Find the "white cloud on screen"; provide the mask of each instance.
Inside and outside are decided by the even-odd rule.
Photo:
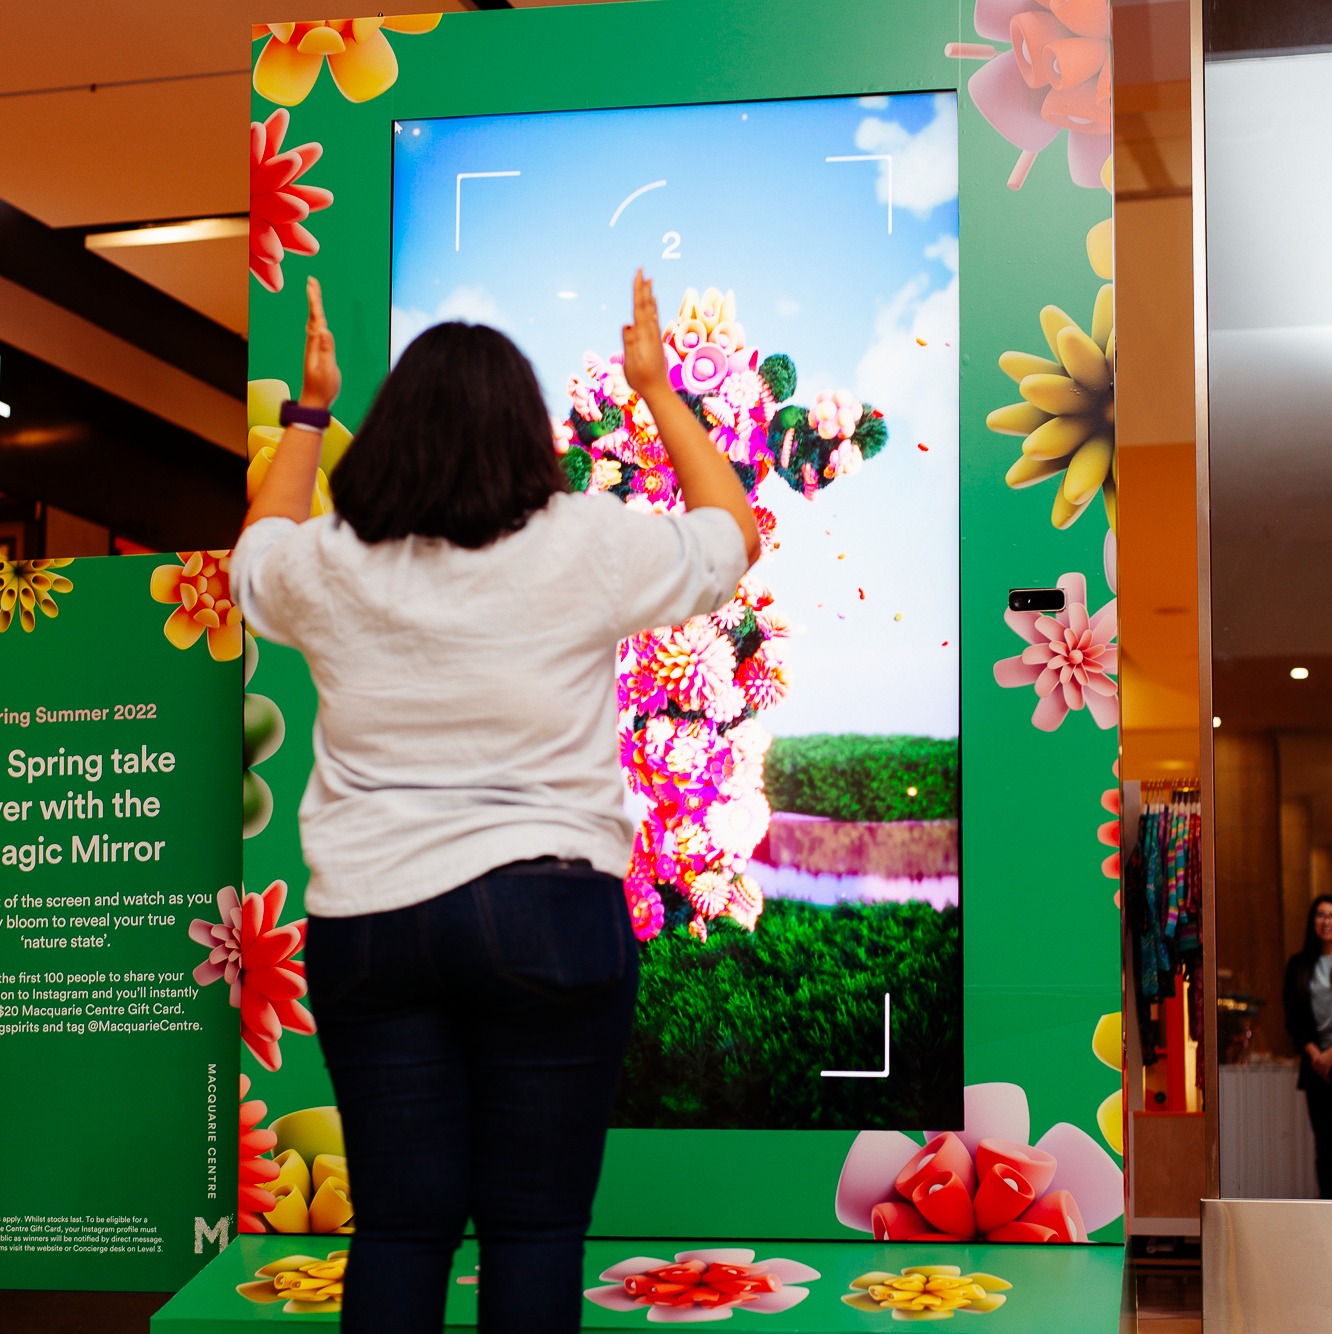
[[[860,97],[857,104],[864,108],[875,110],[885,110],[889,104],[888,94],[882,95],[869,95]]]
[[[442,322],[459,321],[505,329],[506,318],[493,298],[481,284],[458,286],[430,312],[417,308],[393,306],[391,310],[391,364],[395,364],[402,352],[425,329]]]
[[[892,435],[956,454],[958,430],[958,340],[959,336],[958,267],[959,246],[957,237],[945,235],[924,251],[927,257],[939,260],[951,273],[946,287],[932,289],[929,275],[922,273],[910,281],[876,316],[875,336],[857,365],[855,386],[859,395],[884,411]]]
[[[941,95],[934,98],[935,118],[914,135],[897,122],[870,116],[861,121],[855,136],[856,147],[863,153],[890,154],[893,161],[881,163],[877,185],[878,198],[886,204],[891,189],[893,206],[926,217],[935,207],[958,197],[956,101],[953,97]]]

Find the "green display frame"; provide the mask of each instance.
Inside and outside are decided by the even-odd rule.
[[[353,103],[322,68],[309,92],[292,105],[285,143],[323,148],[302,179],[334,196],[307,220],[319,254],[282,257],[280,291],[251,282],[250,377],[299,382],[305,273],[320,276],[346,377],[336,413],[354,430],[389,364],[391,138],[395,121],[452,116],[937,90],[958,92],[961,265],[961,437],[964,1007],[968,1131],[1067,1153],[1055,1185],[1077,1186],[1064,1169],[1081,1154],[1095,1179],[1083,1204],[1097,1242],[1122,1239],[1121,1215],[1110,1206],[1122,1152],[1119,919],[1105,843],[1118,839],[1104,812],[1114,807],[1117,730],[1076,709],[1047,728],[1031,725],[1036,695],[1006,689],[1019,669],[1003,667],[1029,645],[1004,621],[1010,588],[1064,585],[1070,601],[1094,613],[1091,632],[1113,686],[1113,475],[1106,479],[1107,500],[1060,529],[1051,524],[1050,500],[1065,484],[1066,456],[1004,483],[1026,433],[1055,412],[1032,415],[1024,382],[1025,412],[991,415],[1019,399],[1018,375],[1069,373],[1088,341],[1062,335],[1062,311],[1087,330],[1108,270],[1110,195],[1072,182],[1061,142],[1038,156],[1004,139],[976,106],[968,76],[1006,54],[974,29],[970,9],[929,0],[646,0],[642,2],[447,16],[428,30],[389,33],[398,73],[387,90]],[[841,1131],[613,1131],[592,1227],[602,1237],[849,1238],[866,1234],[840,1219],[835,1205],[841,1175],[893,1151],[893,1144]],[[249,890],[282,878],[293,892],[286,917],[295,919],[305,875],[294,815],[311,759],[312,690],[298,655],[264,643],[251,688],[281,703],[287,738],[260,770],[274,802],[271,819],[244,847]],[[279,1071],[242,1059],[269,1117],[333,1101],[314,1037],[284,1034]],[[1105,357],[1092,375],[1089,411],[1112,421],[1113,345],[1105,346],[1105,297],[1096,338]],[[1086,448],[1070,449],[1081,478],[1114,445],[1104,425]],[[1033,362],[998,364],[1014,348],[1051,361],[1044,372]],[[256,91],[251,115],[258,125],[277,109]],[[261,31],[255,57],[280,37]]]

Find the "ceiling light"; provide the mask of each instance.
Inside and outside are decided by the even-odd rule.
[[[150,224],[124,229],[89,234],[85,236],[85,247],[92,251],[120,248],[224,239],[248,235],[249,221],[247,217],[211,217],[164,224]]]
[[[1214,729],[1219,728],[1221,725],[1222,719],[1218,716],[1214,716],[1212,720],[1212,725]]]
[[[1309,668],[1298,666],[1290,669],[1290,677],[1295,680],[1306,680],[1309,676]]]

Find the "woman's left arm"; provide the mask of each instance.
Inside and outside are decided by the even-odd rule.
[[[272,463],[247,512],[243,528],[267,517],[285,517],[300,523],[309,517],[323,439],[322,429],[288,425],[279,443]],[[307,281],[308,313],[302,385],[298,405],[326,412],[336,399],[341,385],[341,374],[336,361],[334,340],[326,320],[319,283],[312,275]]]

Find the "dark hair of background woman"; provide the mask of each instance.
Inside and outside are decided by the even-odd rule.
[[[1312,965],[1321,955],[1323,951],[1322,942],[1315,931],[1315,922],[1318,909],[1323,904],[1332,905],[1332,895],[1319,895],[1311,903],[1308,912],[1304,942],[1301,954],[1306,963]]]
[[[550,423],[534,372],[526,358],[506,336],[486,326],[444,322],[425,331],[409,345],[381,387],[361,427],[330,479],[336,510],[368,544],[410,536],[441,537],[461,547],[478,549],[519,528],[557,492],[568,488],[553,446]]]

